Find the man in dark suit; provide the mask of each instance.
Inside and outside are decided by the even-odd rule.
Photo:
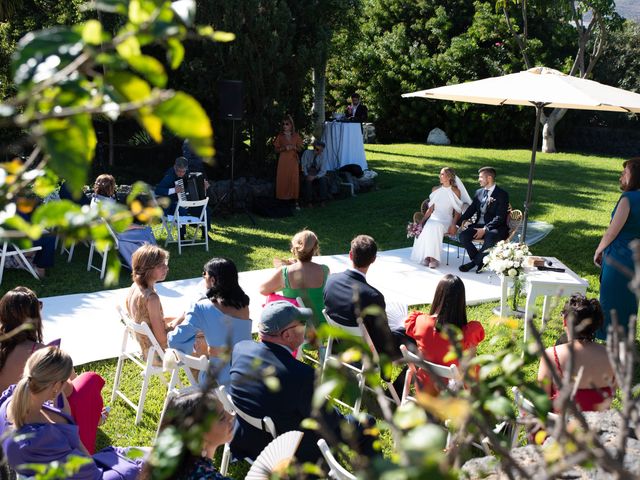
[[[364,311],[363,321],[374,345],[383,360],[385,356],[388,360],[399,360],[402,356],[399,348],[401,344],[410,345],[416,342],[405,334],[404,328],[390,329],[385,311],[386,305],[384,295],[378,290],[367,283],[366,273],[377,257],[377,244],[372,237],[365,235],[359,235],[352,240],[349,255],[353,267],[343,272],[330,275],[327,281],[324,291],[324,301],[328,317],[344,326],[357,326],[357,319]],[[401,392],[404,376],[401,372],[394,384],[396,391]]]
[[[467,252],[471,261],[458,267],[460,271],[467,272],[474,268],[478,274],[484,265],[483,260],[489,250],[498,242],[507,238],[508,234],[508,226],[507,219],[509,203],[509,197],[507,192],[495,184],[496,170],[491,167],[484,167],[479,170],[478,180],[481,188],[476,191],[471,204],[458,220],[459,225],[476,215],[476,220],[460,233],[460,240]],[[482,247],[478,250],[474,244],[473,241],[483,241]]]
[[[237,343],[232,352],[230,373],[231,395],[234,403],[241,411],[258,418],[269,416],[274,422],[278,435],[293,430],[304,430],[305,434],[295,456],[302,462],[315,462],[322,457],[316,443],[319,438],[315,431],[308,431],[299,426],[302,420],[311,416],[311,408],[314,389],[315,368],[295,359],[292,352],[304,342],[305,322],[313,317],[312,309],[299,308],[286,301],[270,302],[264,307],[259,325],[260,343],[248,340]],[[230,445],[233,456],[255,458],[273,438],[269,434],[253,427],[237,417],[233,440]],[[374,439],[363,435],[364,425],[359,425],[353,417],[344,417],[334,408],[322,411],[323,422],[331,431],[335,438],[341,438],[340,425],[343,420],[353,424],[355,445],[364,455],[373,453],[372,443]],[[278,389],[269,388],[265,381],[266,377],[277,378]]]
[[[360,123],[366,123],[368,116],[368,111],[366,106],[361,103],[360,95],[358,93],[354,93],[351,97],[352,103],[348,106],[346,114],[346,120],[351,122]]]

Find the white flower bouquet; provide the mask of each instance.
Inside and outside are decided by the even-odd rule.
[[[517,300],[524,278],[524,266],[527,258],[530,254],[528,246],[523,243],[512,243],[503,240],[497,243],[489,252],[483,260],[485,267],[500,275],[511,278],[514,285],[513,306],[513,310],[517,310]]]

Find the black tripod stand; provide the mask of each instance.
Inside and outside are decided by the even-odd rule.
[[[231,119],[232,123],[232,127],[231,154],[230,184],[230,208],[233,213],[234,209],[234,186],[235,164],[235,150],[236,118]],[[242,209],[243,211],[248,217],[254,226],[256,226],[255,220],[247,208],[246,202]]]

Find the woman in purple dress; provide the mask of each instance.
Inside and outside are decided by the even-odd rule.
[[[126,450],[113,447],[108,447],[91,456],[82,444],[66,398],[61,393],[63,387],[71,375],[73,367],[71,358],[57,347],[46,347],[37,350],[30,356],[25,366],[22,377],[18,383],[10,387],[0,397],[0,433],[2,437],[2,446],[10,466],[20,474],[30,476],[36,473],[32,470],[23,466],[27,464],[48,464],[55,461],[63,463],[71,456],[84,457],[90,460],[67,478],[78,480],[135,480],[142,469],[142,461],[133,461],[126,457]]]

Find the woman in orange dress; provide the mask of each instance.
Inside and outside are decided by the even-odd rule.
[[[300,169],[298,152],[302,150],[303,146],[302,138],[296,132],[292,117],[290,115],[286,115],[282,123],[282,130],[278,135],[274,141],[274,147],[279,156],[277,167],[276,188],[276,198],[283,200],[293,200],[297,202],[299,195],[299,181]]]
[[[416,340],[419,351],[426,360],[436,364],[445,365],[458,364],[457,360],[443,360],[452,347],[446,331],[452,326],[460,330],[462,334],[462,348],[464,352],[474,356],[476,346],[484,339],[485,333],[479,321],[467,321],[465,290],[462,280],[454,275],[446,274],[437,285],[429,315],[416,311],[411,313],[405,321],[406,333]],[[418,370],[417,377],[420,390],[428,394],[437,395],[438,391],[435,384],[424,370]]]

